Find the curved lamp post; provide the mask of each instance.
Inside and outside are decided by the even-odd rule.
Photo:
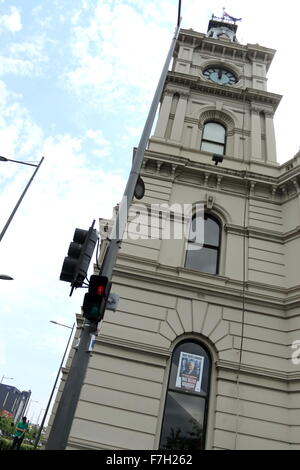
[[[14,378],[3,375],[1,379],[0,384],[2,383],[3,379],[15,380],[14,379]]]
[[[54,393],[59,377],[63,364],[71,339],[75,325],[75,321],[72,327],[69,326],[64,324],[59,323],[55,321],[50,320],[50,322],[66,328],[72,329],[71,330],[67,344],[63,355],[54,384],[52,389],[44,415],[34,444],[34,448],[35,450],[37,446],[40,439],[41,434],[48,412]]]
[[[44,159],[44,157],[43,156],[38,165],[33,164],[11,159],[5,158],[7,157],[0,156],[0,161],[5,162],[9,161],[18,163],[30,166],[32,166],[36,167],[36,168],[28,183],[25,188],[20,197],[16,205],[6,223],[3,229],[0,234],[0,243],[2,239],[15,214],[27,191],[34,178]]]

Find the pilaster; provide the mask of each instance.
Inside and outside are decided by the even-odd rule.
[[[164,138],[166,131],[170,114],[171,110],[173,95],[174,94],[171,90],[167,90],[164,95],[160,109],[159,115],[155,130],[155,136],[160,138]]]
[[[274,127],[273,116],[271,113],[266,113],[266,121],[265,119],[266,125],[266,139],[267,157],[267,161],[274,163],[276,163],[277,158],[276,151],[276,143]]]
[[[188,98],[188,94],[186,92],[185,94],[181,94],[180,97],[177,107],[171,134],[171,140],[180,141],[181,141],[183,129],[184,121],[186,114]]]
[[[256,107],[254,105],[251,109],[251,157],[255,159],[262,159],[261,134],[261,125],[259,112],[260,110]]]

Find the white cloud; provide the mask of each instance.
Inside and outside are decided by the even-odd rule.
[[[9,14],[5,14],[0,16],[0,30],[6,30],[13,33],[20,31],[22,29],[21,16],[19,11],[15,6],[11,6],[10,8],[10,12]]]
[[[1,114],[0,128],[1,154],[9,158],[17,159],[19,160],[27,156],[31,156],[31,160],[33,159],[31,154],[37,150],[37,144],[41,141],[43,132],[32,120],[28,112],[20,103],[20,96],[15,93],[10,92],[3,81],[0,81],[0,116]],[[7,169],[7,164],[5,170]]]
[[[2,343],[0,340],[0,365],[5,365],[6,361],[6,346],[4,342]]]
[[[22,76],[39,76],[43,74],[45,65],[48,61],[47,48],[46,44],[52,42],[43,34],[33,37],[28,41],[22,41],[21,43],[13,42],[7,44],[5,54],[4,52],[0,58],[0,76],[7,74],[12,74]]]
[[[157,82],[169,43],[170,37],[167,30],[158,24],[158,15],[149,15],[146,22],[144,16],[136,10],[136,8],[126,4],[104,2],[99,4],[87,14],[87,10],[78,10],[72,17],[73,26],[71,31],[73,59],[73,69],[65,74],[63,78],[67,80],[73,92],[83,97],[87,93],[92,94],[94,103],[108,104],[106,106],[117,106],[127,104],[144,109],[148,108],[150,96]],[[136,97],[132,101],[132,93]],[[161,11],[161,7],[157,9]]]
[[[85,138],[87,139],[94,144],[95,148],[91,148],[91,154],[97,157],[103,158],[109,156],[111,151],[111,142],[104,138],[102,130],[97,130],[89,129],[86,133]]]
[[[15,75],[19,75],[26,76],[32,75],[34,69],[33,65],[29,60],[25,60],[10,58],[11,57],[0,56],[0,75],[8,74],[10,73]]]

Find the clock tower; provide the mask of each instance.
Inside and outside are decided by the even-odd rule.
[[[281,166],[277,163],[273,118],[282,97],[267,90],[267,74],[276,51],[256,44],[241,45],[237,39],[237,20],[224,14],[222,18],[211,17],[207,33],[186,29],[180,30],[171,71],[167,75],[156,126],[145,153],[141,175],[145,184],[145,195],[141,201],[133,201],[126,237],[123,241],[114,271],[112,291],[120,296],[117,312],[107,311],[94,345],[68,442],[69,449],[148,449],[177,450],[224,449],[300,449],[300,276],[300,153]],[[112,222],[100,219],[102,243],[99,265],[104,257]],[[185,227],[180,236],[176,236],[175,226]],[[62,388],[72,357],[72,351],[64,374]],[[77,315],[78,327],[84,319]],[[190,207],[189,218],[183,209]],[[200,241],[196,236],[199,230],[202,234]]]
[[[276,51],[254,44],[240,45],[236,39],[237,24],[214,17],[209,23],[208,32],[204,35],[191,30],[182,30],[178,43],[172,69],[167,80],[161,111],[154,138],[166,139],[170,143],[181,142],[185,147],[199,149],[204,123],[207,119],[216,119],[226,127],[226,154],[232,161],[240,159],[249,164],[249,168],[261,168],[265,165],[276,165],[276,149],[273,117],[282,96],[267,91],[267,73]]]

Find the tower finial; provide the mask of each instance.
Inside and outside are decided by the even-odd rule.
[[[236,18],[230,15],[225,11],[225,7],[223,7],[223,14],[222,19],[225,20],[223,19],[228,19],[234,22],[235,23],[242,20],[242,18]]]

